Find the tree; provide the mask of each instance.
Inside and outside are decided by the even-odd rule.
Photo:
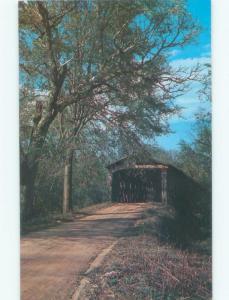
[[[21,103],[33,105],[34,114],[26,130],[29,128],[29,134],[21,143],[22,171],[22,182],[25,186],[25,201],[26,213],[28,217],[32,215],[34,206],[34,185],[36,178],[39,161],[49,129],[60,114],[64,113],[67,108],[76,106],[75,110],[78,122],[77,131],[81,130],[89,123],[93,123],[97,126],[103,126],[108,123],[133,133],[140,138],[165,133],[168,129],[166,121],[169,116],[177,110],[172,101],[175,97],[183,92],[187,81],[195,79],[198,68],[188,71],[184,68],[172,69],[168,62],[168,52],[175,47],[183,47],[194,39],[198,32],[198,28],[186,10],[183,2],[173,1],[132,1],[128,0],[106,1],[101,0],[87,1],[72,1],[27,2],[19,3],[20,70]]]
[[[192,144],[182,141],[180,151],[178,158],[180,162],[180,167],[190,176],[202,184],[209,189],[211,188],[211,123],[210,114],[198,113],[197,120],[194,129],[196,132],[196,136]]]
[[[208,104],[207,109],[199,111],[196,115],[196,121],[193,130],[195,133],[194,139],[192,143],[182,142],[181,145],[180,152],[177,157],[178,161],[178,166],[181,168],[190,176],[202,186],[202,192],[191,199],[196,223],[200,230],[202,237],[209,237],[211,233],[211,204],[212,174],[212,158],[211,135],[211,107],[209,107],[211,103],[211,67],[208,63],[205,67],[205,72],[202,78],[202,87],[200,91],[200,98]]]
[[[193,130],[195,133],[194,139],[192,143],[182,142],[180,152],[178,158],[180,162],[180,167],[189,175],[202,184],[208,189],[211,190],[211,159],[212,155],[211,146],[211,107],[206,109],[202,109],[194,116],[196,117],[195,124]],[[200,99],[206,102],[209,107],[211,100],[211,67],[208,63],[205,67],[206,70],[203,75],[201,82],[202,86],[200,90]]]

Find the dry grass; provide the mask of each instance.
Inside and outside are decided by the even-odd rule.
[[[87,299],[100,300],[114,299],[125,300],[131,299],[162,300],[193,299],[191,300],[211,299],[211,257],[204,249],[201,245],[184,250],[177,248],[173,245],[160,240],[159,235],[154,234],[158,224],[156,220],[160,220],[160,216],[163,215],[163,208],[159,207],[156,215],[148,217],[145,221],[147,225],[144,230],[144,220],[136,227],[137,236],[128,237],[120,241],[106,259],[102,267],[94,273],[90,275],[92,289],[88,289]],[[148,229],[151,228],[154,233],[149,235]]]
[[[42,216],[38,216],[33,218],[33,219],[26,221],[21,221],[21,234],[23,235],[28,233],[42,230],[58,226],[62,223],[71,222],[82,217],[95,213],[96,210],[104,208],[111,206],[111,203],[112,202],[108,201],[103,203],[91,205],[83,208],[79,208],[75,207],[73,211],[73,213],[69,213],[64,216],[60,213],[53,213]]]

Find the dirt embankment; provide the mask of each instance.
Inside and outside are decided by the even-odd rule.
[[[104,260],[102,266],[94,272],[90,273],[87,277],[87,283],[81,295],[81,300],[109,300],[113,299],[122,300],[137,300],[141,299],[148,300],[175,300],[179,299],[202,300],[211,300],[211,249],[209,240],[192,242],[186,249],[177,246],[168,235],[170,229],[165,227],[171,226],[171,222],[166,224],[162,221],[172,217],[172,212],[170,208],[155,204],[152,208],[145,213],[142,219],[137,221],[137,225],[132,236],[127,236],[120,240]]]

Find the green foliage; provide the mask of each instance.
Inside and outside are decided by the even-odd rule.
[[[196,127],[195,125],[196,133],[196,137],[191,145],[185,142],[182,142],[181,145],[180,153],[178,158],[180,166],[186,173],[199,182],[208,188],[212,187],[211,186],[211,123],[210,114],[199,114],[197,120]]]
[[[200,237],[205,238],[211,235],[211,219],[212,214],[211,203],[211,188],[212,190],[211,165],[212,158],[211,151],[211,123],[210,114],[199,114],[197,118],[196,131],[196,137],[191,145],[184,142],[181,145],[180,153],[178,155],[178,166],[198,183],[202,186],[202,189],[195,195],[191,189],[188,193],[186,190],[187,195],[189,195],[191,207],[188,207],[188,203],[184,205],[183,210],[178,205],[177,216],[178,216],[177,223],[178,227],[180,226],[182,219],[190,223],[182,226],[185,233],[190,231],[186,229],[197,229],[199,233],[196,235]],[[185,218],[185,211],[189,211],[190,216]],[[182,198],[180,202],[182,205]],[[190,220],[192,220],[192,225]]]
[[[83,151],[76,159],[73,169],[73,204],[79,207],[83,207],[92,204],[108,201],[110,200],[110,185],[108,181],[108,171],[102,160],[97,156],[95,152],[91,152]]]

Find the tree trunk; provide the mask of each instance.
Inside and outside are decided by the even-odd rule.
[[[25,155],[22,150],[22,148],[20,152],[21,156],[20,161],[20,169],[21,177],[20,179],[21,185],[25,187],[22,189],[23,193],[23,207],[24,205],[23,214],[23,218],[27,219],[33,217],[35,212],[36,201],[35,196],[35,182],[37,174],[39,162],[39,158],[41,157],[42,148],[44,143],[45,137],[47,133],[48,127],[47,127],[34,135],[30,145],[29,150]]]
[[[64,181],[63,200],[63,214],[65,214],[72,211],[73,207],[72,202],[72,169],[73,155],[73,151],[72,149],[68,151],[65,163],[64,170]]]
[[[37,171],[37,165],[29,166],[26,163],[26,167],[24,167],[21,173],[21,185],[25,187],[22,189],[23,193],[23,208],[24,206],[23,214],[23,218],[25,219],[29,219],[33,217],[35,212],[35,182]]]
[[[36,117],[36,122],[34,118],[34,126],[30,138],[30,143],[28,151],[26,155],[23,152],[21,147],[21,153],[22,157],[21,162],[21,168],[25,169],[21,171],[21,184],[25,186],[24,193],[25,217],[32,217],[34,212],[35,204],[34,190],[35,182],[36,177],[38,168],[39,160],[41,156],[43,144],[44,144],[46,136],[50,126],[56,117],[60,110],[56,109],[56,103],[60,94],[66,74],[67,70],[67,66],[65,65],[58,75],[56,73],[53,75],[58,76],[58,80],[55,84],[53,93],[53,97],[50,101],[48,107],[48,112],[43,117],[42,114],[43,106],[36,105],[36,114],[33,116]],[[54,71],[57,72],[57,70]]]

